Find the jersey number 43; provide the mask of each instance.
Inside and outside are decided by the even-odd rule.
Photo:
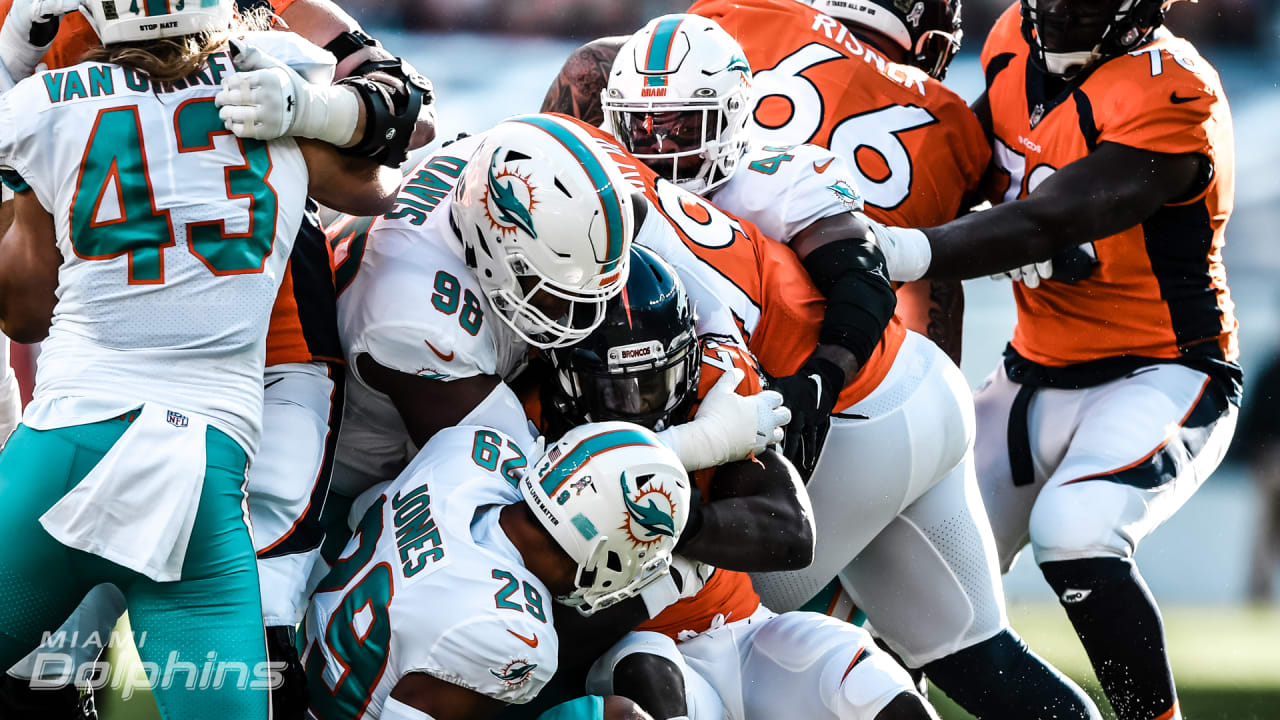
[[[129,284],[162,284],[164,280],[164,250],[177,244],[170,211],[157,209],[138,107],[130,106],[100,110],[89,136],[71,205],[70,240],[76,256],[91,261],[127,256]],[[227,199],[248,199],[249,217],[247,232],[228,233],[225,218],[189,222],[186,226],[187,248],[215,275],[261,273],[274,241],[278,198],[266,179],[272,167],[266,144],[255,140],[237,140],[243,163],[224,168]],[[214,151],[214,136],[227,134],[212,98],[199,98],[181,103],[172,114],[178,154]]]

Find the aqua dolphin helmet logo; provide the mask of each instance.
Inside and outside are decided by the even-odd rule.
[[[732,56],[726,69],[731,72],[733,71],[750,72],[750,67],[748,61],[743,55],[737,54]]]
[[[532,210],[536,205],[533,188],[528,175],[522,175],[512,170],[504,170],[495,174],[498,156],[502,154],[502,148],[496,148],[488,172],[488,179],[484,202],[485,210],[492,228],[504,234],[514,235],[517,229],[522,230],[532,238],[537,238],[532,215]],[[516,186],[517,181],[528,196],[527,206],[519,197],[519,191]]]
[[[675,504],[670,495],[659,486],[646,487],[633,501],[627,485],[626,474],[622,472],[620,479],[627,512],[620,529],[624,530],[633,544],[638,547],[642,545],[651,545],[657,542],[663,537],[674,537],[676,532],[674,516]]]

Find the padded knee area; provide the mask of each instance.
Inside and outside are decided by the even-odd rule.
[[[1131,558],[1135,544],[1132,535],[1126,531],[1126,518],[1136,522],[1143,517],[1142,501],[1136,489],[1104,480],[1088,480],[1079,483],[1048,487],[1042,491],[1031,511],[1028,528],[1030,540],[1037,563],[1095,557]]]

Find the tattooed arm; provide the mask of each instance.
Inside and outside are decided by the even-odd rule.
[[[595,40],[575,50],[567,60],[546,95],[541,107],[541,112],[556,112],[571,116],[599,127],[604,120],[599,97],[607,85],[608,77],[615,57],[628,36],[614,36]]]
[[[962,283],[958,281],[926,279],[905,284],[899,288],[897,313],[907,328],[925,336],[935,343],[959,366],[961,358],[961,346],[963,323],[964,297]]]

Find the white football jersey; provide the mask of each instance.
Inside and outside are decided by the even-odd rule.
[[[399,372],[445,381],[488,375],[509,379],[521,372],[531,349],[494,314],[478,281],[463,260],[463,247],[450,222],[452,190],[481,137],[475,136],[453,143],[420,162],[406,175],[393,210],[375,219],[363,236],[344,241],[335,248],[335,265],[354,268],[354,274],[339,278],[338,318],[339,332],[350,371],[333,487],[341,493],[356,495],[374,483],[396,477],[414,451],[399,413],[388,396],[370,387],[360,376],[356,357],[366,353],[378,364]],[[524,411],[514,402],[520,422]]]
[[[749,150],[728,182],[716,189],[708,199],[724,211],[755,224],[766,236],[788,244],[796,234],[818,220],[843,213],[862,209],[863,203],[854,178],[844,160],[823,147],[805,144],[788,147],[767,146]]]
[[[321,583],[304,622],[303,663],[310,679],[311,706],[321,717],[378,718],[389,694],[404,675],[421,672],[508,703],[525,703],[536,695],[556,671],[558,642],[552,622],[552,594],[524,565],[520,554],[499,526],[500,508],[523,501],[515,475],[526,470],[527,457],[510,436],[486,427],[458,426],[436,433],[406,470],[375,499],[339,561]]]
[[[237,139],[225,130],[214,102],[222,79],[236,72],[226,51],[213,54],[204,68],[176,84],[153,84],[145,75],[113,65],[86,63],[29,77],[0,99],[0,166],[16,171],[54,218],[58,247],[64,257],[51,329],[40,358],[35,398],[24,419],[39,430],[102,420],[152,401],[204,414],[253,454],[260,434],[264,342],[270,311],[304,211],[309,172],[293,139],[264,142]],[[291,33],[258,33],[254,43],[288,63],[297,58],[309,65],[333,57]]]

